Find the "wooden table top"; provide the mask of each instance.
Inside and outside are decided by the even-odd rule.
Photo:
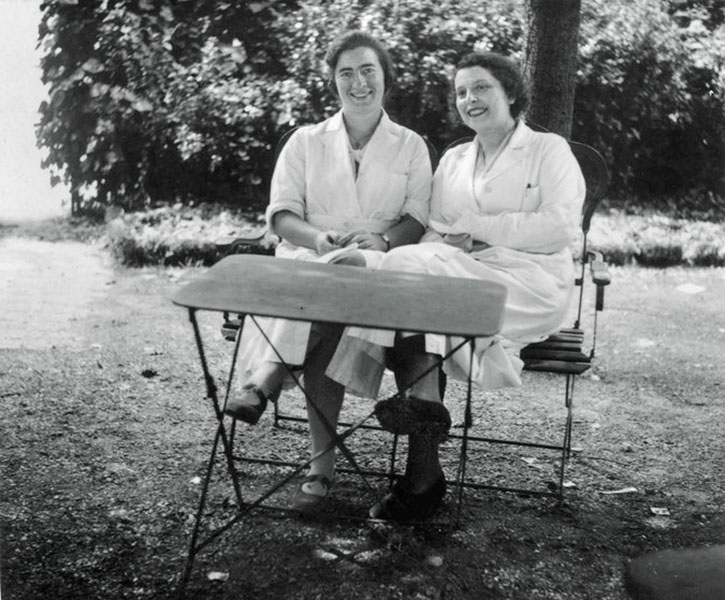
[[[476,337],[491,336],[501,329],[506,289],[500,284],[471,279],[435,276],[392,271],[372,270],[359,267],[293,260],[257,255],[232,255],[221,260],[202,275],[184,286],[172,298],[173,303],[186,308],[369,327],[373,328]]]

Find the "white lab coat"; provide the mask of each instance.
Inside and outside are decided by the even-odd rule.
[[[585,183],[578,164],[566,140],[556,134],[535,132],[520,121],[508,144],[487,173],[477,163],[479,140],[452,148],[442,158],[434,177],[429,227],[420,244],[395,249],[383,257],[377,268],[417,272],[443,276],[473,278],[501,283],[508,288],[502,330],[495,338],[477,340],[472,377],[484,389],[520,384],[521,362],[515,354],[524,345],[541,340],[561,327],[567,315],[574,287],[574,267],[569,247],[578,234],[581,210],[585,195]],[[380,379],[373,371],[372,364],[383,362],[379,346],[393,346],[393,333],[349,327],[328,370],[327,374],[358,394],[376,397]],[[444,234],[471,234],[475,241],[488,243],[490,247],[468,253],[441,241]],[[446,372],[456,378],[467,379],[470,354],[466,347],[444,365]],[[438,335],[426,335],[426,351],[444,355],[457,340]],[[367,357],[360,359],[361,346],[360,342]]]
[[[321,230],[335,229],[344,233],[360,229],[378,233],[385,232],[407,214],[425,226],[428,218],[431,188],[431,166],[426,144],[418,134],[393,122],[384,113],[364,152],[356,178],[349,152],[349,143],[341,111],[322,123],[302,127],[292,135],[280,153],[272,180],[270,202],[266,215],[268,227],[274,233],[273,218],[278,211],[290,211]],[[305,358],[311,323],[263,318],[257,320],[278,352],[289,365],[301,365]],[[265,361],[280,362],[277,354],[251,320],[246,319],[240,344],[239,363],[242,369],[242,381],[246,380],[258,365]],[[284,239],[276,248],[276,256],[293,259],[327,261],[313,250],[293,245]],[[362,251],[372,264],[383,253]]]

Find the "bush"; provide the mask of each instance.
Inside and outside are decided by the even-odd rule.
[[[464,54],[476,49],[497,51],[519,57],[522,51],[523,35],[519,7],[507,0],[496,0],[477,4],[474,11],[472,3],[455,0],[422,0],[394,3],[378,0],[307,0],[298,11],[281,16],[276,25],[279,36],[289,40],[292,50],[284,59],[287,71],[308,94],[303,100],[306,110],[299,115],[304,122],[315,122],[339,109],[339,103],[327,86],[327,74],[321,59],[328,44],[344,30],[358,28],[368,31],[382,41],[389,50],[396,66],[395,84],[388,94],[386,108],[394,119],[426,136],[440,151],[453,139],[469,133],[459,126],[459,118],[452,109],[449,86],[453,66]]]
[[[106,239],[112,254],[120,264],[130,267],[153,265],[175,266],[184,265],[211,265],[227,254],[227,249],[218,246],[217,241],[225,236],[241,235],[260,228],[260,219],[247,213],[220,208],[214,205],[188,206],[179,204],[120,216],[108,223]],[[250,252],[272,254],[274,249],[272,242],[267,240],[246,250]]]
[[[217,38],[209,38],[203,46],[199,61],[192,69],[174,72],[167,93],[172,108],[169,117],[174,124],[172,142],[184,167],[182,195],[177,190],[177,195],[191,199],[211,199],[228,203],[242,195],[253,197],[263,195],[267,188],[262,184],[271,177],[273,144],[283,126],[295,122],[306,97],[306,92],[292,80],[257,74],[247,70],[247,54],[240,44],[223,45]]]
[[[97,3],[74,0],[44,1],[40,37],[45,50],[41,63],[44,82],[50,85],[50,102],[42,103],[38,139],[50,151],[44,165],[52,169],[52,183],[64,179],[70,186],[74,207],[93,211],[112,204],[132,210],[179,199],[190,202],[202,199],[224,200],[242,193],[264,197],[260,173],[271,157],[268,139],[276,137],[291,97],[299,98],[299,89],[283,77],[275,57],[280,40],[261,36],[274,14],[267,3],[178,2],[141,0],[132,3],[121,0]]]
[[[612,168],[612,188],[620,196],[635,196],[660,209],[675,207],[684,211],[695,211],[716,216],[725,213],[725,116],[723,99],[725,95],[725,30],[722,25],[712,31],[707,30],[698,11],[669,14],[661,0],[644,0],[632,3],[627,0],[590,0],[585,6],[581,27],[580,68],[576,94],[574,137],[594,145],[604,154]]]
[[[621,211],[613,210],[594,216],[589,239],[591,248],[601,251],[611,264],[626,264],[634,262],[645,266],[664,267],[676,265],[705,266],[725,266],[725,224],[684,220],[653,213],[638,215],[627,214]]]
[[[131,267],[150,265],[211,265],[229,253],[229,249],[216,244],[221,239],[228,236],[256,235],[263,224],[263,216],[206,205],[194,207],[175,205],[122,216],[109,222],[106,233],[106,241],[119,263]],[[707,266],[725,266],[725,224],[680,220],[654,213],[635,216],[613,210],[600,212],[593,218],[589,238],[589,248],[602,252],[609,263],[615,265],[634,263],[652,267],[664,267],[676,265]],[[241,252],[273,254],[276,239],[266,236],[261,243],[242,248]],[[576,243],[572,248],[574,255],[578,253],[580,244]]]

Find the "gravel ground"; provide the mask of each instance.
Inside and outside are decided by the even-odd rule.
[[[616,268],[600,323],[596,367],[577,384],[574,432],[575,454],[566,475],[572,485],[562,508],[549,499],[483,491],[466,494],[461,526],[450,535],[445,523],[453,501],[441,515],[443,526],[391,527],[337,517],[343,513],[361,516],[384,483],[373,481],[372,491],[352,476],[341,476],[326,520],[309,522],[279,514],[253,513],[198,556],[188,589],[191,598],[439,598],[469,598],[618,600],[628,598],[623,575],[628,560],[648,550],[724,544],[725,538],[723,455],[725,325],[721,310],[725,287],[725,269],[648,269]],[[8,237],[0,240],[2,262],[0,358],[1,443],[2,595],[6,599],[171,598],[178,586],[213,427],[186,313],[169,302],[176,288],[201,272],[196,269],[119,269],[108,261],[103,250],[92,244],[35,241]],[[559,380],[527,373],[521,389],[476,396],[476,431],[547,437],[562,414]],[[489,481],[507,477],[525,483],[550,482],[554,458],[527,451],[510,454],[487,448],[472,455],[468,471]],[[239,430],[244,444],[265,455],[305,456],[306,440],[293,430],[273,428],[269,415],[256,427]],[[223,374],[230,345],[220,339],[216,315],[200,319],[216,374]],[[220,470],[211,489],[209,523],[234,515],[234,497]],[[378,459],[389,440],[369,433],[352,442],[357,454]],[[268,482],[276,474],[262,467],[244,466],[243,481],[252,490]],[[446,394],[455,421],[460,421],[462,388],[452,384]],[[370,403],[350,400],[345,406],[350,419],[369,414]],[[458,446],[448,441],[443,452],[452,469]],[[284,407],[299,410],[299,394],[284,396]]]

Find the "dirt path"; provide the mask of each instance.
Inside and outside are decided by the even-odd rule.
[[[94,246],[78,242],[52,242],[10,237],[0,240],[0,348],[14,348],[45,349],[55,347],[77,346],[81,341],[78,324],[99,300],[109,293],[114,280],[113,270],[105,253]]]

